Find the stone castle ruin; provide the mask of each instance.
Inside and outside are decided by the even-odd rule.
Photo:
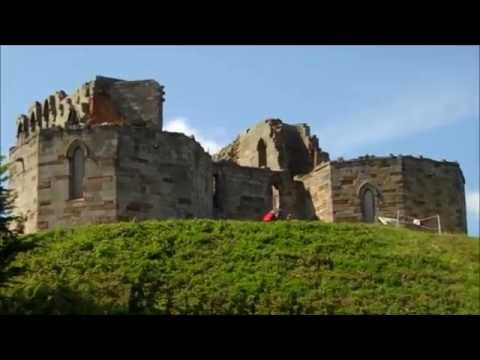
[[[69,95],[62,91],[54,93],[42,102],[35,102],[27,113],[17,118],[17,144],[10,149],[10,186],[17,193],[15,213],[23,217],[24,233],[78,224],[103,223],[132,219],[199,218],[260,219],[265,212],[279,206],[285,214],[298,219],[317,219],[328,222],[362,221],[375,222],[378,216],[395,217],[399,211],[410,216],[419,218],[439,214],[442,220],[442,229],[452,232],[466,232],[466,213],[463,175],[458,163],[405,156],[374,157],[368,156],[350,160],[330,160],[328,153],[322,150],[306,124],[289,125],[278,119],[267,119],[246,131],[212,158],[193,137],[162,130],[164,90],[156,81],[126,81],[103,77],[97,77]]]

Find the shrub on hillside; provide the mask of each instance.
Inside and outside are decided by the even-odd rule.
[[[21,314],[365,314],[436,314],[479,313],[479,284],[478,243],[463,236],[440,236],[368,225],[342,224],[322,224],[317,222],[283,221],[270,224],[248,221],[171,220],[88,226],[31,235],[21,239],[21,247],[7,268],[10,274],[8,286],[0,287],[0,294],[9,302],[3,312]]]

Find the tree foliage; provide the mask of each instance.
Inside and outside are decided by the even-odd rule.
[[[12,253],[16,243],[16,237],[9,227],[10,223],[16,218],[12,214],[14,197],[10,189],[7,188],[6,183],[8,179],[8,164],[4,161],[4,157],[0,156],[0,271],[6,257]]]
[[[4,161],[4,157],[0,155],[0,234],[6,234],[11,233],[8,226],[11,221],[14,220],[14,216],[12,215],[13,203],[13,195],[10,189],[5,186],[8,179],[7,171],[8,173],[8,164]]]

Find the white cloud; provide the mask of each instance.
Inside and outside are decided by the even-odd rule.
[[[467,192],[466,197],[466,202],[467,210],[469,213],[474,215],[477,221],[478,221],[478,217],[480,216],[480,193],[477,191],[470,191],[472,192]]]
[[[441,87],[425,86],[420,89],[407,91],[399,96],[391,98],[379,98],[376,103],[370,103],[361,108],[351,112],[342,114],[336,119],[326,119],[325,123],[330,124],[317,130],[321,145],[336,155],[348,155],[354,150],[362,146],[388,141],[394,138],[403,137],[450,124],[463,119],[467,116],[478,116],[478,94],[471,90],[457,86],[445,86]]]
[[[181,117],[174,117],[174,118],[167,120],[163,127],[164,131],[173,132],[183,133],[188,136],[193,135],[198,142],[202,145],[205,150],[211,154],[218,152],[222,146],[217,142],[208,138],[203,134],[196,129],[191,127],[188,123],[188,119]]]

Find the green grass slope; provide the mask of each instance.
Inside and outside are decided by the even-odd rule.
[[[259,222],[200,220],[170,220],[123,223],[80,227],[74,229],[53,231],[24,237],[4,266],[0,288],[0,312],[11,314],[480,314],[479,241],[465,236],[429,234],[374,225],[354,224],[326,224],[318,222],[286,221],[266,224]]]

